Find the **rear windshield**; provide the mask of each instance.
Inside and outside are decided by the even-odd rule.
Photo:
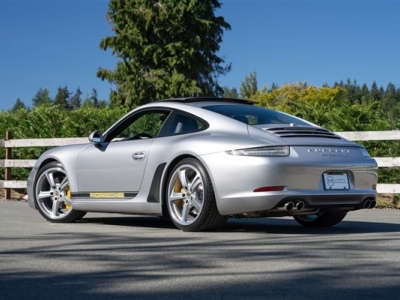
[[[203,108],[223,115],[237,120],[244,123],[251,125],[268,124],[289,124],[291,123],[299,125],[310,125],[310,124],[298,118],[276,111],[268,109],[263,107],[247,105],[212,105],[208,106],[204,106]]]

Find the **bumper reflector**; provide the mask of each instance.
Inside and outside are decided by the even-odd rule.
[[[285,186],[270,186],[268,187],[261,187],[254,190],[253,192],[267,192],[276,191],[280,191],[284,190]]]

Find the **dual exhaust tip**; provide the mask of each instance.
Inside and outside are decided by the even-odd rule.
[[[277,208],[280,210],[284,210],[288,212],[292,212],[294,211],[299,212],[303,210],[305,206],[305,202],[301,200],[296,202],[292,201],[291,201],[284,203],[284,205],[280,207]],[[367,209],[371,209],[375,207],[376,205],[376,201],[373,199],[366,199],[363,203],[363,208]]]
[[[290,202],[286,202],[282,207],[278,207],[278,209],[288,211],[286,212],[298,211],[302,211],[305,206],[305,205],[304,201],[300,201],[296,202],[288,201]]]
[[[372,199],[372,200],[370,199],[368,199],[364,201],[363,206],[363,207],[367,209],[371,209],[375,207],[376,205],[376,201]]]

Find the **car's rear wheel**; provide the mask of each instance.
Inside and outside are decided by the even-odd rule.
[[[168,181],[167,192],[167,205],[169,214],[172,220],[177,227],[184,231],[211,231],[220,228],[226,222],[227,217],[220,215],[217,207],[212,184],[208,174],[205,168],[197,159],[191,158],[187,158],[179,162],[174,168],[170,174]]]
[[[347,211],[326,211],[317,214],[309,215],[294,216],[294,219],[300,224],[306,227],[330,227],[335,225],[342,221],[345,217],[347,213]]]
[[[70,196],[69,181],[66,172],[62,166],[62,165],[56,162],[51,162],[41,168],[38,173],[34,188],[36,206],[42,216],[48,220],[48,221],[61,223],[72,222],[81,218],[86,214],[85,212],[73,210],[70,201]]]

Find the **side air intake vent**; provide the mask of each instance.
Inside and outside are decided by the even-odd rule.
[[[294,126],[292,127],[286,127],[266,128],[262,128],[265,130],[282,138],[300,138],[305,137],[318,138],[322,138],[341,139],[340,137],[329,131],[325,129],[320,128],[304,127],[298,127]]]

